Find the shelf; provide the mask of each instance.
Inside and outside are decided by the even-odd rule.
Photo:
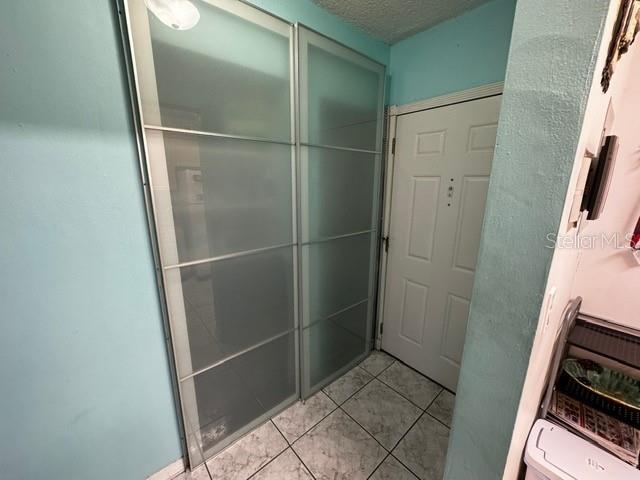
[[[633,330],[611,325],[602,320],[582,315],[578,315],[575,325],[570,334],[568,340],[569,344],[609,358],[640,370],[640,333]]]

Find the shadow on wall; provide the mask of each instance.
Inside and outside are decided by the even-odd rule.
[[[67,2],[64,8],[46,1],[1,3],[0,14],[6,21],[0,31],[2,106],[0,113],[0,147],[3,170],[0,191],[3,233],[0,239],[0,282],[2,318],[0,377],[8,387],[0,400],[0,409],[11,414],[5,417],[0,445],[0,477],[16,479],[51,478],[143,478],[179,457],[181,453],[148,236],[121,52],[119,26],[112,2]]]

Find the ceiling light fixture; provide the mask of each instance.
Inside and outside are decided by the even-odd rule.
[[[175,30],[187,30],[192,28],[197,24],[200,19],[200,13],[194,4],[188,0],[144,0],[146,7],[164,24]]]

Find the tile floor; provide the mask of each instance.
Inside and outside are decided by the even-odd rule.
[[[253,431],[193,472],[183,474],[177,479],[210,480],[365,480],[438,480],[442,479],[454,401],[454,395],[383,352],[373,352],[367,359],[304,403],[298,402]]]

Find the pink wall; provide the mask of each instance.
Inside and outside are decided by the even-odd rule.
[[[625,239],[633,230],[640,214],[640,42],[636,42],[618,65],[614,75],[613,95],[611,101],[615,116],[610,133],[619,137],[619,149],[610,189],[603,213],[599,219],[588,223],[582,232],[585,247],[580,250],[576,275],[572,294],[583,296],[583,312],[631,327],[640,329],[640,263],[627,248],[630,244]],[[594,241],[594,248],[589,248],[592,239],[599,239],[604,236],[609,237],[615,233],[625,249],[599,240]]]

